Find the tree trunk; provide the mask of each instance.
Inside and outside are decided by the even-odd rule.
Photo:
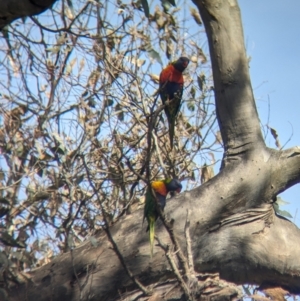
[[[21,0],[23,1],[15,0],[0,0],[0,31],[7,25],[19,18],[24,17],[40,14],[53,5],[56,0]]]
[[[218,273],[222,279],[238,284],[251,283],[265,287],[281,287],[295,294],[300,294],[300,264],[299,260],[300,231],[293,223],[275,214],[272,204],[276,199],[276,195],[300,181],[300,151],[298,147],[282,151],[267,148],[263,139],[250,81],[246,56],[239,8],[235,0],[194,0],[200,12],[207,32],[213,71],[217,115],[224,144],[224,154],[222,168],[219,174],[198,188],[181,194],[167,203],[166,215],[174,220],[173,229],[183,253],[187,253],[189,240],[186,236],[187,213],[189,209],[189,233],[192,238],[191,246],[195,270],[198,281],[203,284],[200,288],[201,297],[204,301],[205,288],[215,282],[222,283],[215,275],[206,275],[202,273]],[[105,233],[101,232],[97,237],[100,245],[96,246],[87,240],[81,247],[57,257],[50,263],[29,273],[30,281],[11,288],[9,293],[11,301],[20,300],[52,301],[69,300],[142,300],[146,298],[126,273]],[[142,226],[143,211],[139,210],[122,218],[110,228],[111,234],[122,255],[129,270],[143,285],[153,289],[152,300],[179,298],[181,293],[176,284],[176,276],[167,259],[165,250],[157,244],[154,248],[154,257],[150,258],[148,236]],[[171,245],[170,237],[162,223],[157,221],[157,235],[162,246]],[[231,299],[238,291],[229,285],[221,293]],[[178,263],[173,253],[169,252],[174,261]]]

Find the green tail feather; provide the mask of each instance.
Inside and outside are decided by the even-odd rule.
[[[155,219],[154,217],[150,217],[149,220],[149,237],[150,243],[151,259],[153,256],[153,248],[154,244],[155,230]]]

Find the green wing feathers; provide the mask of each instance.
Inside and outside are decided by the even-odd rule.
[[[149,231],[149,238],[150,246],[151,258],[153,255],[153,251],[155,232],[155,222],[158,216],[156,209],[155,202],[155,200],[152,195],[150,189],[148,189],[146,193],[146,197],[144,211],[144,218],[146,218],[148,223],[148,225],[146,231],[150,230]]]
[[[168,192],[173,191],[180,192],[182,188],[181,182],[177,179],[166,179],[164,180],[154,181],[150,184],[155,193],[156,198],[151,193],[151,188],[148,188],[146,194],[145,198],[144,215],[144,219],[147,218],[148,225],[146,231],[150,230],[149,231],[149,237],[151,257],[153,256],[154,241],[155,235],[155,222],[159,215],[156,208],[156,199],[157,199],[159,206],[163,211],[166,204],[166,199]]]

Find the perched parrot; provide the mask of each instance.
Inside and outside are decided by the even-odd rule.
[[[165,106],[164,110],[167,116],[168,121],[169,125],[169,130],[170,142],[171,150],[173,147],[173,140],[175,127],[175,123],[176,117],[180,109],[183,90],[184,81],[182,73],[185,70],[189,63],[189,59],[185,57],[180,57],[178,60],[171,63],[165,68],[161,72],[159,80],[160,88],[160,96],[162,100],[163,104],[165,104],[167,100],[171,101],[169,105]]]
[[[179,180],[175,179],[166,179],[162,180],[154,181],[150,184],[155,193],[160,206],[163,211],[166,204],[166,198],[168,193],[175,191],[179,193],[182,189],[182,185]],[[153,254],[153,247],[155,232],[155,222],[159,216],[156,209],[155,200],[152,195],[151,191],[148,187],[146,194],[145,204],[144,209],[144,219],[147,218],[148,225],[146,231],[150,230],[149,231],[150,246],[151,252],[151,258]]]

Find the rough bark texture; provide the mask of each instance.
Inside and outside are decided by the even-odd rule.
[[[19,18],[29,16],[35,15],[39,14],[43,12],[47,9],[51,7],[56,0],[21,0],[23,1],[15,0],[0,0],[0,31],[7,25],[13,21]]]
[[[208,34],[215,86],[215,93],[218,119],[225,147],[223,166],[219,174],[197,189],[182,194],[168,202],[165,213],[174,219],[174,230],[183,250],[186,252],[186,242],[184,234],[187,210],[189,208],[190,232],[195,269],[197,273],[220,273],[220,278],[237,283],[252,283],[266,287],[281,287],[296,294],[300,294],[300,264],[299,260],[300,230],[291,222],[276,215],[272,205],[277,194],[300,181],[300,149],[296,147],[285,151],[277,151],[266,147],[261,132],[250,81],[242,31],[239,8],[235,0],[193,0],[199,9]],[[98,234],[99,246],[94,246],[88,241],[79,248],[56,258],[49,264],[30,273],[31,280],[25,284],[13,287],[9,293],[11,301],[20,300],[57,301],[64,300],[143,300],[142,294],[126,274],[104,233]],[[177,290],[174,277],[163,250],[159,246],[155,246],[153,260],[149,256],[148,238],[145,229],[141,229],[142,211],[140,210],[123,218],[111,227],[112,235],[132,273],[146,286],[154,284],[154,294],[151,300],[160,300],[164,292],[165,299],[176,298],[171,294]],[[157,233],[161,243],[168,244],[170,240],[165,228],[158,221]],[[237,293],[229,286],[223,292],[229,299]],[[202,298],[204,301],[206,278],[202,281]],[[181,297],[178,291],[176,297]]]

